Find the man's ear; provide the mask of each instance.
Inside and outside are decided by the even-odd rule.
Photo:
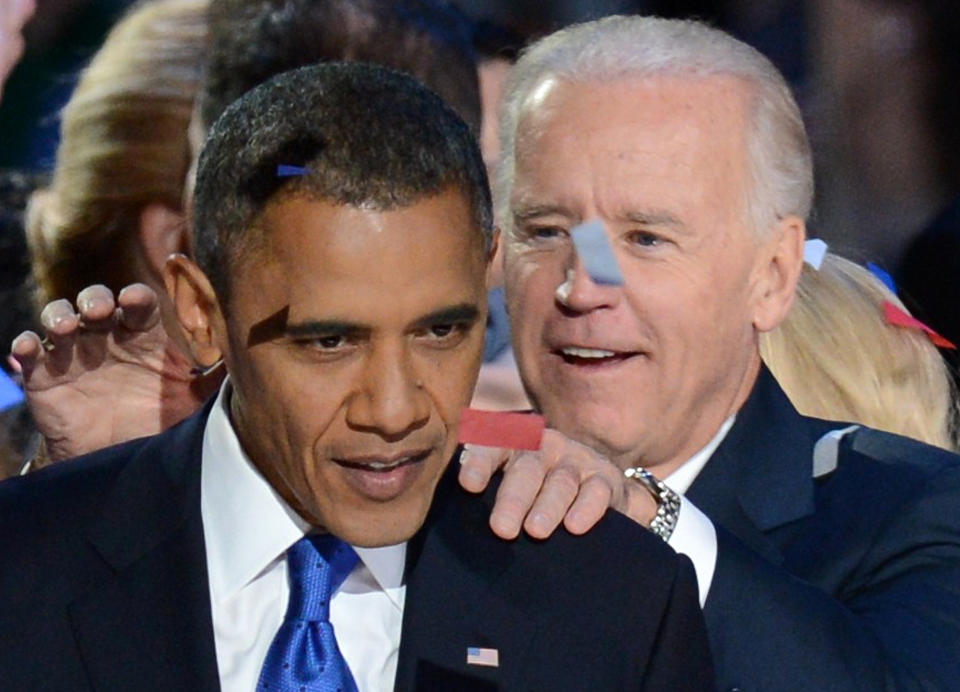
[[[162,279],[167,258],[174,253],[183,252],[186,247],[186,231],[185,218],[183,214],[162,203],[150,203],[140,211],[138,239],[149,271],[158,281]]]
[[[499,227],[495,227],[492,232],[490,247],[487,255],[486,286],[488,291],[503,285],[503,252],[501,238],[501,231]]]
[[[225,320],[215,293],[207,276],[195,263],[182,254],[174,254],[168,258],[164,270],[164,281],[178,319],[196,363],[202,367],[210,367],[223,358],[226,335]]]
[[[762,332],[770,331],[780,324],[788,313],[793,301],[797,284],[803,267],[803,253],[806,234],[804,221],[798,216],[787,216],[779,221],[773,230],[769,239],[762,243],[755,285],[753,316],[753,325],[756,330]]]

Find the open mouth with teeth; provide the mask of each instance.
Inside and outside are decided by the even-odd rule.
[[[411,465],[422,461],[430,454],[430,450],[426,449],[415,453],[399,456],[392,459],[353,459],[349,460],[343,459],[335,459],[336,463],[344,467],[358,470],[385,473],[392,471],[403,466]]]
[[[602,349],[568,346],[559,349],[555,352],[567,363],[573,365],[605,365],[618,363],[639,354],[635,352],[621,352]]]
[[[341,468],[343,480],[360,496],[374,502],[385,502],[395,500],[410,491],[428,466],[431,455],[435,450],[430,448],[407,451],[390,455],[361,455],[331,459]]]

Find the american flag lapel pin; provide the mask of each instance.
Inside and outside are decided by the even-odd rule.
[[[497,649],[491,648],[467,647],[467,664],[480,666],[499,667],[499,653]]]

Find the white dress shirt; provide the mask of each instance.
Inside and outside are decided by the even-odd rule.
[[[202,446],[201,503],[218,671],[223,692],[254,692],[269,646],[284,619],[289,595],[285,551],[312,528],[278,495],[246,456],[232,427],[228,413],[229,379],[222,387],[207,422]],[[406,543],[377,549],[354,548],[361,560],[331,600],[330,616],[340,649],[361,692],[393,690],[400,639],[405,590],[402,581],[406,549]]]
[[[677,552],[688,556],[693,562],[697,578],[700,604],[702,608],[705,604],[716,566],[717,554],[717,545],[716,530],[709,518],[687,499],[684,495],[728,433],[735,419],[735,415],[728,418],[708,444],[666,478],[662,482],[681,496],[681,505],[676,526],[668,544]]]

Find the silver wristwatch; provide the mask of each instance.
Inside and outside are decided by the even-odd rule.
[[[679,495],[668,487],[642,466],[625,469],[624,475],[640,484],[651,494],[658,506],[656,514],[648,528],[666,542],[670,539],[678,520],[681,503]]]

